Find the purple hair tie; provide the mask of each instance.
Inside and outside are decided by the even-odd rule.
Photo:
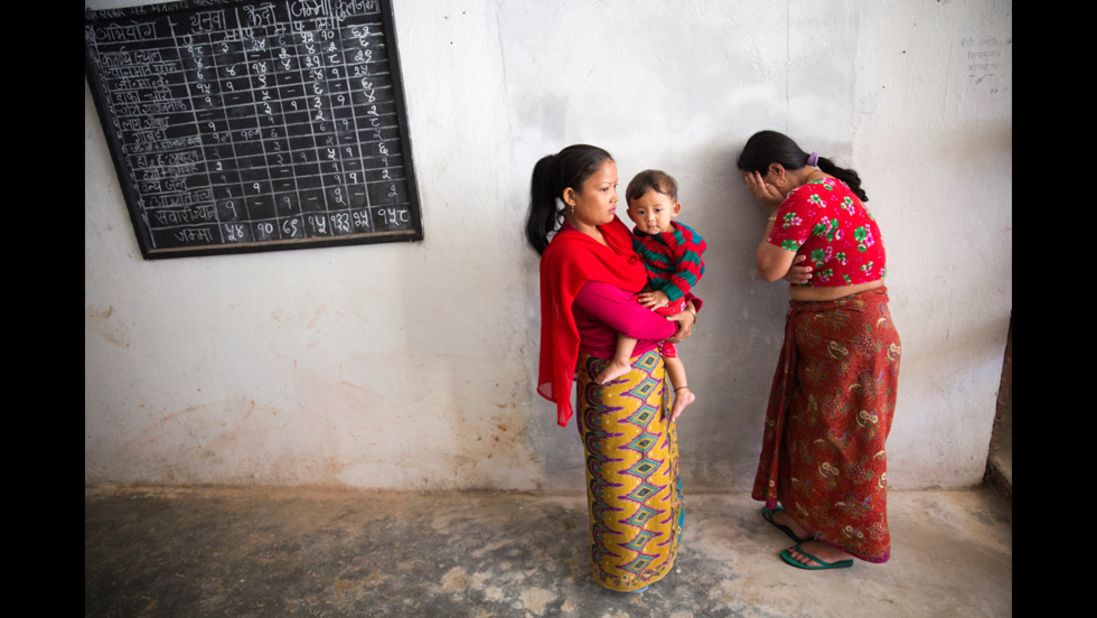
[[[809,156],[807,160],[807,166],[817,167],[819,156],[817,152],[812,152]]]

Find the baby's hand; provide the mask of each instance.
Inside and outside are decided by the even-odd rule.
[[[645,292],[638,295],[638,299],[641,305],[650,309],[655,309],[664,307],[669,304],[669,298],[663,291],[653,291],[651,292]]]

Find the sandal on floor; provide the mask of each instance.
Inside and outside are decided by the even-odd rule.
[[[846,559],[833,562],[827,562],[805,551],[801,547],[801,543],[797,543],[793,549],[802,555],[818,563],[819,566],[808,565],[800,562],[793,557],[789,549],[781,550],[780,557],[787,563],[798,568],[809,570],[821,570],[847,568],[853,566],[853,559]]]

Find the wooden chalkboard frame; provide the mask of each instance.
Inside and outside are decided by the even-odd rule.
[[[409,135],[403,84],[391,0],[303,0],[306,5],[326,7],[329,11],[338,6],[377,4],[379,8],[392,88],[400,150],[409,219],[406,228],[398,230],[356,232],[317,238],[257,240],[163,248],[153,247],[152,233],[147,222],[147,212],[142,212],[136,177],[126,158],[122,140],[112,128],[115,120],[95,61],[89,36],[85,36],[85,72],[123,194],[143,257],[149,259],[228,254],[407,241],[420,241],[424,239],[411,139]],[[133,18],[203,10],[233,8],[259,4],[271,4],[271,0],[182,0],[168,3],[85,12],[85,27],[117,22],[134,23]],[[280,5],[289,5],[302,0],[274,0]],[[363,181],[367,177],[363,162]]]

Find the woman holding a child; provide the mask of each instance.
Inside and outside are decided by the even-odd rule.
[[[601,148],[579,144],[543,158],[534,167],[526,235],[531,247],[540,254],[541,333],[538,393],[556,404],[557,422],[563,427],[573,415],[571,400],[573,380],[577,381],[576,423],[585,451],[592,575],[598,584],[619,592],[637,592],[662,579],[673,568],[681,536],[683,515],[676,432],[664,387],[665,364],[656,344],[663,340],[679,341],[689,336],[702,301],[689,295],[681,312],[666,318],[638,303],[635,295],[643,290],[649,278],[643,262],[634,250],[630,230],[616,217],[618,172],[611,155]],[[619,377],[596,380],[616,354],[619,334],[635,340],[629,365]]]

